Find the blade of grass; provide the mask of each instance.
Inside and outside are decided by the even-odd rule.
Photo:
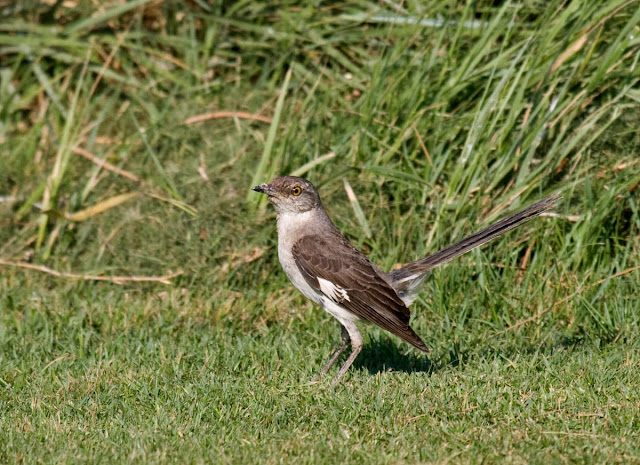
[[[364,233],[367,238],[371,238],[372,234],[371,229],[365,215],[355,194],[350,184],[345,177],[343,179],[344,188],[346,192],[357,219],[362,228]]]
[[[287,72],[278,97],[274,113],[268,133],[262,155],[257,168],[252,179],[251,185],[253,186],[265,181],[264,177],[266,168],[268,163],[279,164],[279,160],[272,159],[272,152],[276,134],[282,114],[284,103],[292,73],[292,69],[290,67]],[[246,197],[246,200],[250,207],[255,208],[263,201],[263,196],[259,196],[250,190]]]
[[[128,12],[136,9],[152,1],[153,0],[135,0],[123,3],[105,11],[95,16],[80,20],[65,27],[65,32],[70,35],[90,29],[100,24],[122,15]]]
[[[291,176],[302,176],[309,171],[315,167],[323,163],[336,157],[335,153],[331,152],[314,159],[308,162],[299,168],[291,172]]]
[[[54,203],[60,186],[67,169],[70,156],[72,152],[72,132],[77,127],[76,115],[76,111],[83,83],[85,78],[91,52],[91,47],[88,48],[85,62],[77,81],[76,87],[70,107],[66,117],[65,124],[53,168],[48,178],[46,186],[44,190],[42,204],[44,210],[54,209]],[[45,239],[49,215],[41,214],[38,223],[38,229],[35,247],[39,250]],[[45,261],[49,256],[51,251],[52,242],[48,242],[47,248],[43,251],[42,257]]]
[[[84,221],[107,210],[115,207],[138,196],[140,193],[135,192],[131,193],[122,194],[108,198],[89,207],[79,211],[66,215],[66,218],[71,221],[78,222]]]
[[[182,200],[172,179],[168,175],[161,163],[154,149],[150,144],[144,130],[139,123],[136,117],[133,113],[130,113],[132,119],[138,131],[138,133],[144,145],[164,183],[160,186],[175,198],[181,200]]]

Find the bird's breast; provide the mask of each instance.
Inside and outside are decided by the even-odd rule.
[[[319,292],[309,285],[303,276],[297,265],[293,256],[293,246],[302,236],[309,217],[306,213],[286,213],[284,214],[279,214],[277,223],[278,231],[278,255],[281,266],[294,286],[306,297],[324,308],[322,297]]]

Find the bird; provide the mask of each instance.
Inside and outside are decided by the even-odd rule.
[[[546,211],[555,205],[561,196],[557,193],[497,222],[482,230],[431,255],[389,272],[382,271],[344,237],[326,213],[317,190],[312,183],[303,178],[294,176],[279,176],[266,183],[252,187],[253,191],[266,195],[276,211],[279,262],[292,284],[306,297],[338,320],[341,326],[341,343],[320,371],[319,378],[327,373],[350,344],[352,349],[332,383],[334,387],[338,385],[363,348],[363,339],[355,322],[362,321],[375,324],[397,336],[422,352],[428,353],[428,346],[411,327],[409,306],[414,302],[427,275],[432,269],[484,244]]]

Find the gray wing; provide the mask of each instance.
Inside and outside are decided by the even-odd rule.
[[[331,245],[321,237],[309,235],[301,238],[294,244],[292,252],[295,262],[308,284],[359,317],[377,325],[401,338],[420,350],[428,352],[426,345],[409,325],[410,311],[387,282],[380,275],[372,263],[341,236],[332,237]]]

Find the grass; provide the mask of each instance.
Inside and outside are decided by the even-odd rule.
[[[0,458],[1,462],[368,463],[536,463],[640,461],[640,321],[639,109],[640,10],[636,1],[466,2],[303,4],[292,2],[191,2],[187,8],[171,2],[136,1],[95,7],[89,1],[0,5],[0,334]],[[565,196],[552,217],[543,217],[434,272],[412,309],[412,325],[432,349],[428,359],[378,328],[364,327],[365,348],[339,388],[311,381],[339,340],[338,323],[299,296],[282,273],[275,254],[275,214],[249,190],[254,182],[289,172],[304,175],[316,184],[337,226],[383,270],[421,257],[555,191]],[[221,110],[238,115],[219,117],[186,125],[187,118]],[[171,283],[122,281],[122,277],[167,277]]]

